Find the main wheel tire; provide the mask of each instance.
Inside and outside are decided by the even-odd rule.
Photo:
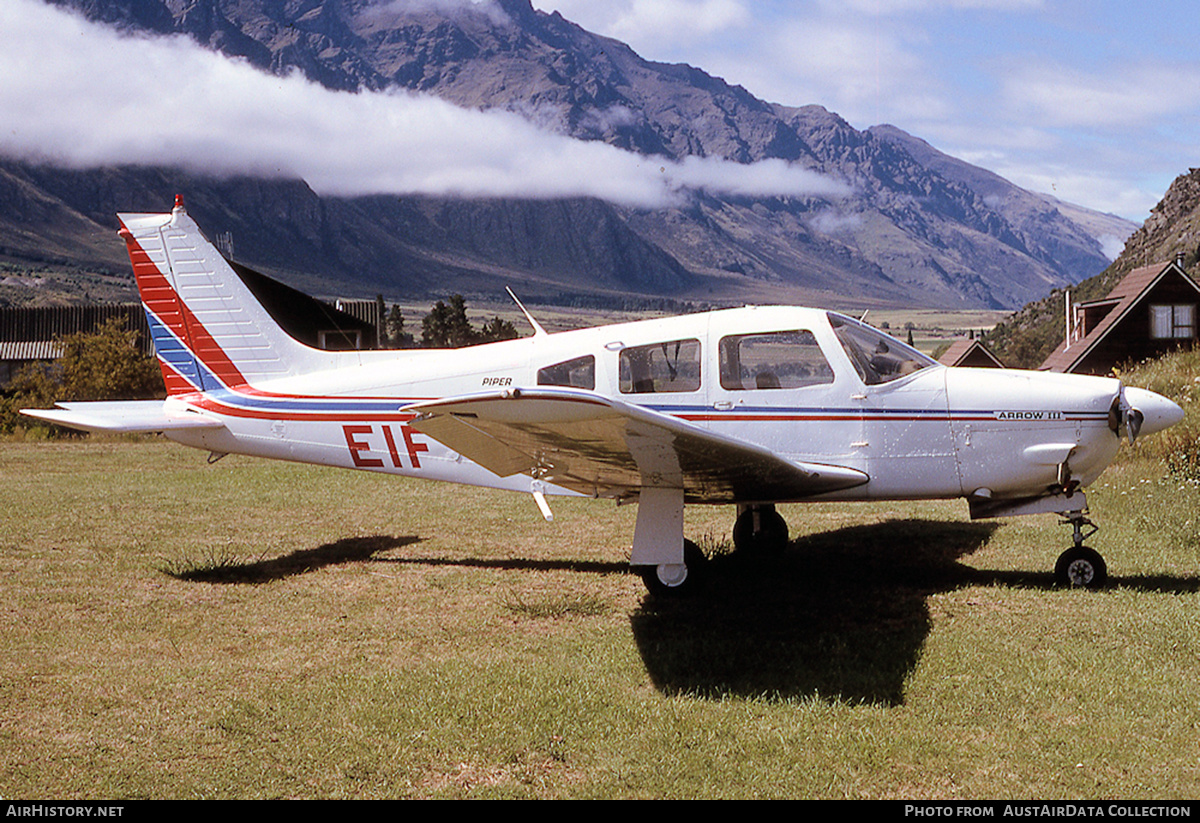
[[[735,522],[732,533],[735,550],[758,554],[772,554],[780,552],[786,547],[789,537],[788,525],[783,517],[773,506],[758,507],[759,530],[755,531],[754,526],[755,509],[749,508],[740,514]]]
[[[1061,586],[1066,587],[1096,589],[1103,587],[1107,581],[1107,571],[1105,562],[1100,554],[1085,546],[1077,546],[1069,549],[1061,554],[1055,566],[1055,575],[1057,583]]]
[[[684,543],[684,562],[681,567],[674,564],[665,564],[642,567],[639,572],[646,587],[654,597],[681,597],[693,594],[701,584],[707,562],[707,558],[697,544],[685,538]]]

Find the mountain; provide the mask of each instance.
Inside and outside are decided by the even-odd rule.
[[[1071,292],[1073,303],[1102,299],[1129,273],[1139,267],[1181,258],[1184,269],[1195,279],[1200,280],[1200,169],[1194,168],[1175,179],[1162,199],[1152,210],[1145,224],[1130,236],[1118,258],[1101,273],[1078,284]],[[1065,296],[1063,289],[1057,289],[1049,295],[1029,304],[989,332],[984,342],[1011,367],[1036,368],[1064,339]]]
[[[203,178],[175,170],[130,167],[81,171],[0,160],[0,257],[17,260],[75,264],[115,272],[129,271],[123,243],[115,242],[118,211],[160,212],[170,209],[174,192],[185,192],[188,211],[213,236],[229,233],[235,241],[234,256],[313,294],[369,297],[379,293],[398,296],[445,296],[448,290],[490,295],[517,274],[529,295],[556,295],[584,283],[588,293],[678,295],[697,280],[668,254],[638,237],[610,205],[597,200],[456,202],[417,198],[321,198],[301,181]]]
[[[635,209],[593,200],[493,200],[420,197],[318,198],[303,182],[205,180],[164,170],[128,169],[78,173],[82,178],[63,186],[62,171],[17,164],[3,166],[15,186],[64,219],[59,234],[81,231],[80,215],[102,227],[112,223],[104,208],[163,210],[173,188],[148,203],[98,195],[140,191],[152,179],[188,186],[190,206],[210,232],[230,231],[252,265],[321,279],[321,292],[415,294],[434,289],[496,294],[506,282],[537,296],[647,294],[722,302],[784,300],[840,306],[915,305],[966,308],[1011,308],[1099,271],[1108,264],[1104,245],[1133,231],[1134,225],[1023,191],[995,175],[951,158],[891,125],[859,131],[823,107],[773,105],[692,66],[649,62],[621,42],[590,33],[558,15],[535,11],[528,0],[500,0],[472,5],[443,2],[401,3],[364,0],[53,0],[124,29],[185,35],[210,48],[276,73],[297,69],[316,82],[338,90],[402,88],[437,96],[460,106],[517,111],[549,130],[651,156],[723,158],[740,164],[779,159],[841,181],[853,190],[851,198],[726,196],[697,191],[685,203],[661,209]],[[0,246],[27,248],[13,201],[0,197]],[[95,252],[89,242],[81,242],[80,254]]]

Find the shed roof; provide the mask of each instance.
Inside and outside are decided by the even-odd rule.
[[[0,361],[55,360],[62,354],[62,345],[54,341],[0,341]]]

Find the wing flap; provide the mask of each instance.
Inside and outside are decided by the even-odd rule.
[[[64,426],[86,431],[118,433],[159,432],[170,430],[204,428],[221,428],[224,424],[217,419],[182,407],[170,407],[162,400],[142,401],[74,402],[59,403],[57,409],[21,409],[22,414]]]
[[[419,414],[409,425],[501,476],[523,473],[586,495],[612,497],[634,494],[643,487],[682,488],[691,502],[777,501],[799,499],[864,484],[869,476],[852,468],[790,461],[753,444],[719,435],[673,417],[587,392],[564,389],[540,389],[458,397],[416,404],[405,409]]]

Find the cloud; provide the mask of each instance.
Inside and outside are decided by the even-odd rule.
[[[838,12],[852,11],[856,13],[884,16],[893,16],[903,14],[940,12],[945,11],[993,11],[1006,12],[1027,11],[1040,9],[1045,5],[1043,0],[888,0],[884,3],[877,0],[821,0],[821,5]]]
[[[651,44],[657,49],[667,49],[704,39],[726,36],[730,30],[744,28],[751,20],[751,14],[742,0],[611,0],[601,3],[590,0],[535,0],[535,7],[558,11],[565,17],[589,29],[623,41],[642,51]]]
[[[1007,74],[1004,85],[1004,98],[1017,116],[1033,117],[1048,126],[1111,128],[1194,112],[1200,104],[1200,63],[1187,65],[1143,63],[1135,65],[1109,65],[1102,71],[1086,72],[1073,68],[1050,64],[1020,66]]]
[[[332,92],[295,74],[279,78],[204,49],[185,39],[124,35],[32,0],[6,0],[0,7],[0,29],[7,47],[0,54],[0,108],[7,122],[0,130],[0,153],[24,159],[40,159],[77,167],[123,164],[177,165],[201,173],[300,177],[323,195],[420,194],[449,196],[545,198],[587,196],[636,207],[658,207],[681,200],[690,188],[749,196],[836,195],[846,189],[812,172],[777,161],[743,165],[717,159],[675,161],[642,156],[596,141],[581,141],[543,129],[515,113],[462,109],[432,96],[401,92]]]
[[[860,215],[854,214],[843,214],[834,209],[826,209],[815,214],[809,221],[809,225],[816,231],[823,234],[832,235],[846,234],[851,235],[862,227],[863,221]]]
[[[932,80],[924,59],[905,40],[916,35],[900,26],[865,25],[828,19],[792,20],[776,28],[766,41],[773,62],[781,73],[810,84],[814,98],[803,102],[837,100],[839,113],[846,117],[855,118],[877,109],[881,101],[886,101],[890,111],[903,111],[911,117],[921,108],[912,103]]]
[[[779,159],[771,159],[745,165],[727,162],[718,158],[689,156],[679,163],[663,170],[668,183],[675,190],[687,189],[706,190],[729,195],[749,197],[774,197],[814,195],[841,199],[851,194],[851,187],[819,174]]]
[[[464,11],[484,14],[499,26],[510,21],[507,13],[493,0],[386,0],[388,1],[365,9],[363,15],[381,24],[390,23],[400,15],[411,12],[431,12],[451,16]]]
[[[1126,241],[1126,238],[1109,234],[1105,234],[1096,238],[1101,245],[1103,254],[1110,260],[1114,260],[1123,252]]]

